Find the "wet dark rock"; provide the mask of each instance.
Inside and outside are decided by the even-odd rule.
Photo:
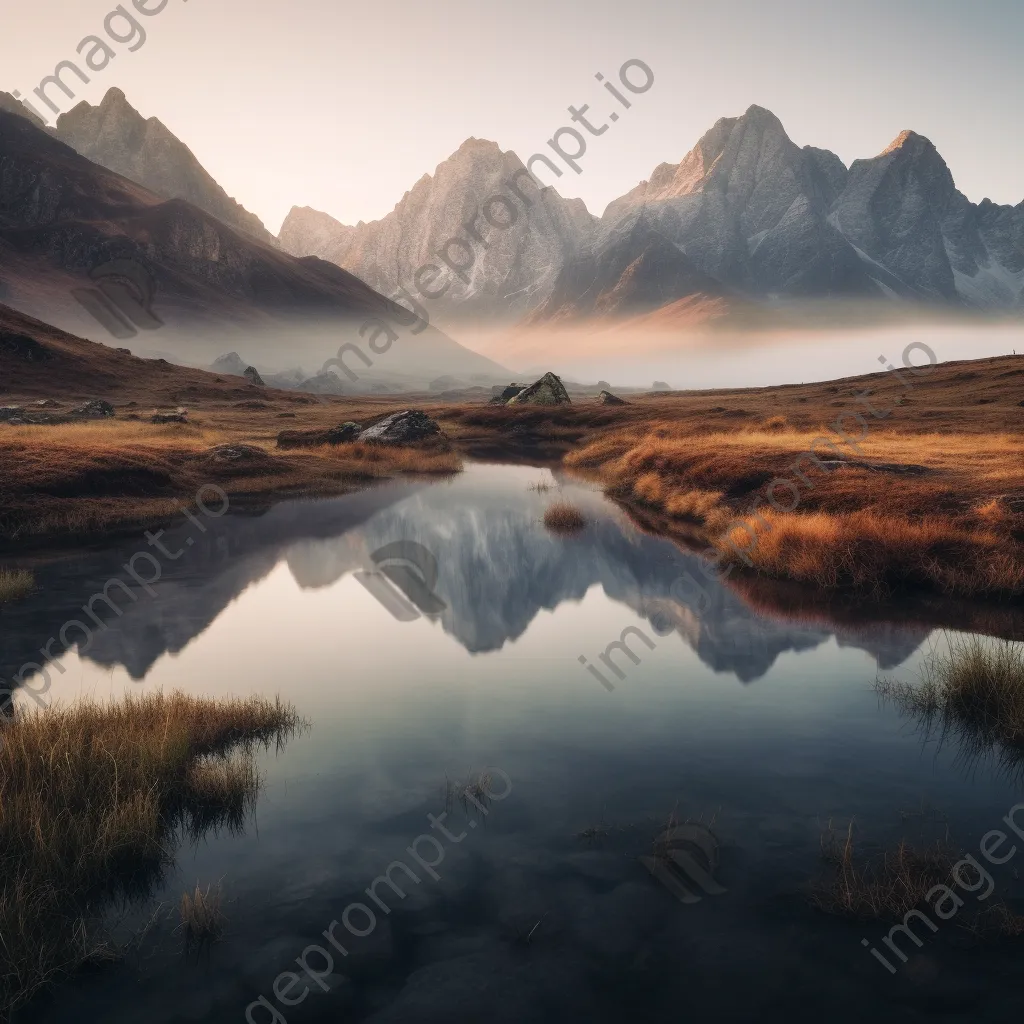
[[[362,432],[358,440],[363,442],[399,445],[412,443],[441,435],[440,426],[421,410],[406,410],[388,416]]]
[[[115,416],[115,409],[110,403],[103,400],[93,399],[76,408],[72,409],[70,415],[74,417],[83,418],[107,418]]]
[[[508,401],[507,405],[541,405],[546,406],[569,405],[571,401],[566,390],[559,377],[549,371],[537,381],[521,391]]]

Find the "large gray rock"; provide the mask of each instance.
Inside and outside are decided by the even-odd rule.
[[[571,404],[571,401],[560,379],[554,373],[548,372],[537,381],[517,394],[508,401],[508,406],[533,405],[554,406]]]
[[[242,375],[245,377],[255,386],[264,387],[265,383],[256,368],[252,366],[247,366]]]
[[[363,431],[359,436],[360,442],[395,445],[408,444],[440,436],[441,432],[439,425],[421,410],[407,410],[390,415]]]
[[[623,405],[628,404],[627,402],[606,390],[602,390],[598,396],[601,403],[607,405]]]
[[[506,404],[509,400],[525,390],[528,385],[516,383],[512,383],[503,387],[499,385],[492,388],[492,396],[490,400],[490,404]]]

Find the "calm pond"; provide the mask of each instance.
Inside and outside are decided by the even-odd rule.
[[[830,876],[820,845],[829,820],[842,835],[851,819],[868,851],[907,837],[949,838],[972,854],[1020,798],[1020,788],[992,762],[967,763],[954,744],[925,743],[919,728],[873,692],[879,675],[915,682],[924,658],[949,640],[931,625],[836,625],[757,612],[727,585],[710,585],[704,603],[681,601],[672,584],[697,558],[638,529],[598,491],[544,469],[475,464],[451,481],[391,484],[332,500],[281,503],[260,516],[230,514],[166,531],[162,581],[130,603],[86,651],[65,653],[45,701],[177,689],[204,695],[281,693],[311,725],[259,759],[266,780],[245,832],[180,842],[173,871],[145,905],[111,909],[120,937],[154,920],[125,960],[83,972],[24,1011],[20,1019],[44,1022],[251,1022],[658,1021],[684,1016],[717,1021],[1005,1021],[1017,1016],[1024,992],[1017,946],[973,944],[954,918],[902,945],[909,957],[893,975],[862,943],[878,948],[889,926],[828,916],[811,903],[812,883]],[[38,592],[0,619],[0,675],[8,679],[113,576],[144,542],[73,553],[36,568]],[[657,881],[641,862],[670,820],[710,823],[721,858],[712,878],[690,873],[691,902]],[[220,943],[185,956],[176,903],[196,885],[221,884],[227,924]],[[377,572],[372,554],[398,541],[427,578],[418,591]],[[546,507],[562,496],[583,509],[589,525],[575,536],[554,536],[541,522]],[[483,773],[494,799],[451,801],[445,784]],[[1021,894],[1016,860],[993,872],[997,895],[1013,904]],[[414,872],[391,872],[407,896],[368,886],[398,860]],[[614,673],[600,657],[627,630],[631,658],[613,648]],[[332,921],[345,956],[323,936]],[[609,690],[580,660],[600,670]]]

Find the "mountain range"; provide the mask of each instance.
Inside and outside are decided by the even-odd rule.
[[[878,156],[855,161],[849,169],[832,151],[793,144],[776,115],[753,105],[741,117],[720,119],[679,163],[663,163],[643,182],[608,206],[601,218],[591,217],[582,206],[545,187],[541,204],[486,252],[467,283],[457,282],[445,297],[445,310],[544,321],[594,315],[623,315],[665,307],[696,297],[719,300],[710,307],[720,311],[730,301],[852,297],[887,298],[987,309],[1024,310],[1024,202],[1015,207],[972,203],[956,189],[951,172],[930,140],[905,131]],[[282,248],[296,255],[318,254],[362,278],[384,293],[411,281],[418,266],[441,246],[521,162],[492,143],[473,139],[418,183],[385,219],[350,227],[310,208],[293,208],[279,233]]]
[[[760,106],[718,121],[679,163],[664,163],[596,218],[583,203],[531,182],[519,157],[490,141],[471,138],[430,174],[423,175],[384,219],[349,227],[314,209],[294,207],[276,238],[209,175],[189,149],[156,118],[142,118],[119,90],[110,90],[98,107],[82,102],[48,129],[7,93],[0,95],[0,300],[87,338],[95,327],[69,296],[96,264],[120,258],[144,262],[156,279],[164,321],[180,329],[138,339],[141,346],[171,342],[176,357],[202,366],[234,348],[249,362],[285,369],[304,360],[309,377],[347,341],[367,352],[359,324],[409,306],[418,273],[450,239],[467,237],[467,223],[483,233],[462,275],[444,273],[447,287],[437,299],[419,299],[420,331],[401,342],[401,355],[357,364],[358,388],[422,383],[446,374],[480,382],[508,381],[509,370],[453,342],[436,325],[471,321],[530,326],[627,318],[666,325],[717,318],[742,305],[758,307],[803,299],[870,299],[984,310],[1024,311],[1024,207],[969,202],[929,139],[904,131],[878,155],[846,165],[831,151],[794,144],[775,115]],[[521,190],[512,222],[497,229],[479,216],[489,198],[510,195],[510,180]]]

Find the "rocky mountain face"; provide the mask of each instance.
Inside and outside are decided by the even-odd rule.
[[[166,199],[183,199],[224,223],[265,243],[276,245],[276,240],[257,217],[231,198],[202,166],[190,150],[155,117],[144,119],[129,103],[121,90],[109,89],[98,107],[82,102],[58,118],[55,135],[86,158],[146,187],[150,191]]]
[[[928,140],[906,131],[879,156],[846,166],[836,153],[791,141],[776,115],[754,105],[742,117],[720,119],[679,164],[662,163],[647,180],[610,205],[599,222],[549,188],[529,215],[478,255],[467,282],[456,281],[445,297],[448,311],[526,313],[532,322],[591,316],[627,315],[679,305],[680,300],[711,298],[703,307],[722,311],[731,299],[886,297],[987,308],[1024,309],[1024,205],[973,204],[957,190],[948,167]],[[282,246],[294,254],[315,254],[343,266],[383,292],[410,281],[419,264],[437,260],[436,250],[449,237],[466,234],[461,226],[520,162],[491,143],[470,140],[431,177],[426,175],[384,221],[348,227],[310,208],[292,211],[281,234]]]
[[[435,301],[416,297],[441,315],[519,317],[548,299],[562,266],[570,260],[596,223],[581,201],[564,199],[552,188],[540,189],[522,174],[515,183],[527,200],[518,199],[508,183],[524,167],[518,157],[487,140],[470,139],[431,175],[424,175],[385,219],[350,227],[310,208],[293,208],[279,234],[282,247],[294,255],[318,255],[348,270],[388,296],[403,287],[416,294],[416,273],[425,264],[439,266],[442,273],[427,284],[430,291],[448,290]],[[448,252],[454,263],[467,268],[458,274],[445,268],[439,252],[450,239],[462,239],[468,248],[453,245]],[[506,200],[485,208],[486,201],[499,195]]]
[[[879,282],[900,293],[982,307],[1024,308],[1024,205],[999,207],[987,200],[976,206],[957,190],[948,167],[929,140],[911,131],[903,132],[883,153],[872,159],[855,161],[846,186],[833,206],[829,220],[856,246],[865,263],[878,265],[894,277],[896,283],[877,274]]]

